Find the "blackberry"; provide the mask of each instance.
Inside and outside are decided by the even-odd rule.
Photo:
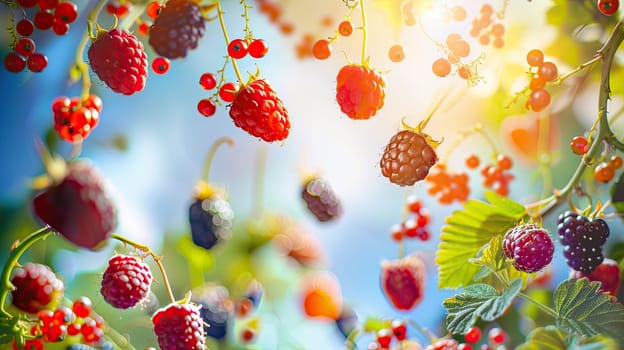
[[[210,249],[221,239],[227,239],[231,234],[233,212],[228,201],[220,197],[214,196],[204,199],[196,199],[189,209],[189,220],[191,227],[191,231],[193,242],[197,245],[206,249]]]
[[[305,182],[301,194],[303,199],[306,203],[308,208],[320,222],[327,222],[337,217],[341,214],[342,210],[341,204],[337,197],[325,180],[321,178],[312,178]]]
[[[158,55],[171,59],[186,57],[188,50],[196,48],[205,31],[205,22],[200,9],[196,2],[188,0],[170,0],[165,5],[151,27],[149,33],[149,43]]]
[[[517,270],[525,272],[536,272],[541,270],[552,261],[554,250],[554,245],[547,231],[534,224],[524,224],[515,227],[507,231],[503,240],[503,251],[508,258],[513,259],[513,265]]]
[[[559,215],[557,222],[560,241],[564,248],[564,256],[569,267],[585,274],[590,274],[603,262],[604,258],[603,247],[609,234],[609,228],[604,220],[597,218],[591,219],[570,211],[567,211]]]
[[[206,335],[215,339],[224,339],[230,330],[231,323],[231,319],[234,315],[234,309],[230,306],[234,303],[228,303],[229,295],[227,288],[220,286],[207,286],[198,291],[193,291],[192,296],[192,301],[200,306],[199,312],[204,324],[204,328]]]
[[[401,130],[391,138],[384,151],[380,161],[380,165],[383,176],[387,177],[391,182],[401,186],[410,186],[424,179],[428,174],[431,167],[437,163],[438,157],[427,136],[411,130]]]

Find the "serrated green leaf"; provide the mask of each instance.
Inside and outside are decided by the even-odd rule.
[[[439,267],[439,288],[456,288],[474,283],[474,277],[481,267],[466,263],[471,259],[476,257],[477,253],[491,238],[504,232],[525,216],[526,211],[523,206],[508,199],[499,196],[493,192],[487,192],[486,197],[490,203],[474,200],[469,200],[464,204],[464,208],[453,213],[447,219],[447,225],[443,226],[439,245],[436,255],[436,263]]]
[[[585,278],[580,279],[572,279],[562,282],[556,289],[553,297],[556,312],[558,316],[556,320],[557,326],[571,333],[586,336],[605,335],[613,338],[618,342],[624,345],[624,305],[615,303],[615,298],[599,292],[600,282],[590,282]]]
[[[612,339],[601,336],[597,336],[580,339],[574,337],[570,337],[566,332],[554,326],[547,326],[534,329],[529,333],[526,342],[517,347],[516,350],[617,350],[617,346]]]
[[[492,286],[485,284],[475,284],[465,287],[462,293],[444,300],[443,305],[446,309],[448,314],[446,319],[448,331],[454,334],[466,334],[479,318],[485,321],[493,321],[502,315],[509,306],[522,287],[522,281],[518,279],[512,282],[507,290],[504,290],[500,295]]]

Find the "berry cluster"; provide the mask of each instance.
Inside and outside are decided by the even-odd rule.
[[[152,275],[148,265],[136,257],[117,254],[110,259],[102,278],[100,291],[106,302],[116,308],[122,309],[126,309],[134,306],[146,297],[150,290],[152,279]]]
[[[432,65],[432,70],[434,74],[440,77],[444,77],[451,73],[451,66],[452,64],[457,66],[457,73],[462,79],[469,80],[473,76],[473,72],[471,71],[470,67],[461,63],[461,59],[470,55],[471,48],[469,43],[457,33],[450,33],[446,39],[444,48],[447,53],[447,58],[440,58],[434,61]]]
[[[291,34],[295,28],[293,24],[289,22],[284,18],[282,9],[279,1],[263,0],[257,0],[259,11],[267,17],[271,23],[274,23],[279,29],[282,34],[287,35]]]
[[[600,12],[604,15],[609,16],[614,15],[617,11],[619,7],[619,0],[598,0],[597,2],[597,6]]]
[[[530,91],[529,97],[525,105],[527,109],[537,112],[544,110],[551,103],[551,95],[545,88],[547,83],[555,81],[558,77],[558,69],[555,63],[548,61],[544,61],[544,55],[542,51],[538,49],[532,49],[527,54],[526,60],[530,67],[529,72],[531,79],[528,88]]]
[[[325,222],[330,221],[340,216],[342,212],[342,206],[337,196],[329,185],[325,179],[313,176],[304,181],[301,192],[301,196],[310,212],[321,222]]]
[[[504,46],[503,36],[505,32],[505,26],[501,23],[496,22],[496,16],[491,5],[486,3],[481,6],[480,11],[480,16],[472,20],[470,31],[470,35],[475,38],[478,38],[480,44],[485,46],[491,43],[493,47],[499,49]]]
[[[57,97],[52,103],[52,110],[54,118],[54,128],[60,138],[68,142],[83,141],[98,124],[102,106],[102,101],[97,95],[91,94],[84,99],[77,97]]]
[[[399,343],[405,341],[407,338],[407,327],[405,322],[397,319],[390,322],[390,328],[385,328],[378,330],[375,336],[375,340],[373,343],[369,344],[368,349],[389,350],[393,339],[396,339]]]
[[[472,326],[468,332],[464,336],[464,342],[462,343],[452,338],[445,338],[439,339],[435,342],[427,346],[424,350],[483,350],[504,349],[504,345],[507,341],[507,333],[502,328],[494,327],[489,330],[487,336],[487,342],[483,343],[479,346],[479,343],[482,337],[483,330],[477,326]]]
[[[424,180],[427,176],[431,168],[439,160],[435,150],[436,143],[426,134],[409,129],[405,129],[398,132],[391,138],[385,148],[380,161],[380,166],[382,175],[388,178],[391,182],[400,186],[413,186],[416,182]]]
[[[16,26],[17,34],[24,36],[30,36],[33,31],[33,23],[36,28],[42,30],[52,29],[56,35],[63,35],[67,33],[69,29],[69,25],[77,19],[78,15],[78,10],[76,4],[70,1],[48,0],[16,0],[17,5],[24,9],[34,8],[38,4],[38,10],[35,14],[32,22],[26,18],[19,21]]]
[[[35,42],[30,38],[24,37],[16,40],[13,52],[8,53],[5,57],[4,64],[5,69],[10,72],[15,73],[21,72],[27,67],[32,72],[40,72],[46,67],[48,62],[46,56],[35,51],[36,47]]]
[[[394,225],[391,229],[391,237],[396,242],[400,242],[407,238],[417,238],[423,241],[428,241],[431,237],[430,231],[426,228],[430,221],[430,216],[429,211],[425,208],[423,208],[421,201],[413,196],[407,198],[406,207],[408,214],[407,218],[399,224]]]
[[[515,177],[510,171],[513,165],[513,161],[507,156],[499,153],[496,159],[496,164],[487,164],[482,168],[480,172],[483,177],[483,186],[492,189],[502,196],[507,196],[509,193],[509,184]],[[468,159],[467,164],[468,166]]]
[[[353,25],[350,19],[347,17],[346,19],[340,22],[333,37],[326,39],[320,39],[315,42],[312,47],[312,53],[315,58],[320,60],[324,60],[330,57],[332,52],[331,44],[338,40],[339,36],[346,37],[350,36],[353,32]]]
[[[607,161],[602,161],[595,166],[594,171],[594,179],[598,182],[602,183],[606,183],[612,180],[615,175],[615,171],[621,168],[623,164],[622,158],[618,155],[614,155]]]
[[[571,211],[567,211],[559,215],[557,220],[559,237],[561,243],[564,247],[564,256],[569,267],[585,274],[590,274],[604,261],[603,245],[605,244],[610,232],[609,228],[605,221],[599,218],[595,218],[591,219]]]
[[[262,39],[257,39],[252,38],[248,39],[235,39],[230,42],[228,46],[228,54],[231,58],[236,59],[242,59],[248,54],[253,58],[259,59],[263,57],[267,54],[268,50],[268,46],[266,42]]]
[[[124,0],[118,1],[120,0],[110,0],[106,5],[105,10],[110,16],[115,16],[119,19],[123,19],[129,13],[132,8],[132,4],[128,1]]]
[[[426,272],[424,263],[422,259],[419,255],[413,254],[404,258],[391,261],[382,261],[381,266],[381,288],[386,298],[395,309],[405,311],[411,310],[422,301],[424,296]]]
[[[454,201],[463,202],[467,200],[470,194],[469,177],[467,173],[463,172],[452,173],[448,171],[446,165],[439,162],[431,171],[428,175],[425,180],[430,185],[427,191],[431,196],[437,196],[437,199],[440,204],[447,205],[452,204]]]
[[[502,244],[504,253],[506,257],[513,260],[513,265],[517,270],[530,273],[540,271],[549,264],[552,260],[554,252],[554,244],[548,232],[542,228],[534,224],[523,224],[510,229],[505,233]]]

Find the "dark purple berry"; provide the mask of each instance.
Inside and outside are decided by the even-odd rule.
[[[302,197],[306,203],[308,208],[317,219],[322,222],[329,221],[337,217],[341,214],[342,210],[341,204],[337,197],[324,179],[315,177],[305,182],[302,191]]]
[[[609,228],[605,221],[599,218],[590,219],[582,215],[567,210],[558,217],[558,230],[560,241],[564,248],[563,254],[569,267],[585,274],[589,274],[595,270],[604,260],[603,246],[609,234]]]
[[[195,200],[189,209],[189,219],[191,227],[191,231],[193,242],[197,245],[206,249],[211,249],[221,239],[227,239],[231,234],[233,212],[228,201],[222,198],[216,197],[212,197],[205,199],[201,199]]]

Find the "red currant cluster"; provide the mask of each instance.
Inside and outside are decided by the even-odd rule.
[[[507,333],[501,328],[497,327],[491,328],[488,332],[488,341],[478,346],[482,336],[482,330],[477,326],[472,326],[470,330],[464,335],[464,343],[459,343],[456,339],[446,338],[439,339],[425,348],[425,350],[451,350],[449,349],[458,350],[492,350],[496,347],[498,349],[507,342]]]
[[[425,208],[423,208],[421,201],[411,195],[407,200],[406,204],[406,208],[409,214],[405,220],[400,224],[394,225],[391,229],[391,237],[396,242],[400,242],[406,238],[417,238],[423,241],[428,241],[431,236],[430,232],[427,230],[427,226],[430,221],[430,216],[429,211]]]
[[[598,0],[597,2],[597,6],[600,12],[606,16],[610,16],[616,13],[619,7],[619,0]]]
[[[505,32],[505,26],[501,23],[497,23],[495,14],[491,5],[486,3],[481,6],[480,11],[480,16],[473,19],[471,24],[470,35],[475,38],[478,38],[480,44],[485,46],[491,43],[493,47],[499,49],[504,46],[503,36]]]
[[[454,201],[463,202],[467,200],[470,193],[469,180],[469,176],[464,172],[452,173],[448,172],[446,165],[442,163],[438,163],[434,168],[432,168],[425,181],[429,183],[428,193],[433,196],[437,195],[437,199],[440,204],[447,205],[452,204]]]
[[[233,102],[235,94],[238,90],[238,85],[230,82],[223,84],[217,89],[217,93],[211,97],[200,100],[197,106],[199,113],[207,117],[213,116],[216,112],[216,94],[225,102]],[[204,73],[200,78],[199,83],[202,88],[206,90],[211,90],[217,88],[217,81],[215,75],[211,73]]]
[[[469,66],[462,63],[461,59],[469,56],[471,49],[470,44],[457,33],[451,33],[446,37],[444,49],[448,52],[447,58],[440,58],[434,61],[432,65],[432,70],[434,74],[440,77],[444,77],[451,73],[451,65],[457,65],[457,73],[463,80],[469,80],[474,77],[474,73]]]
[[[481,174],[483,177],[483,186],[492,189],[501,196],[507,196],[509,193],[509,183],[516,177],[508,171],[513,167],[512,159],[503,154],[499,154],[496,159],[496,163],[494,165],[490,164],[486,164],[481,170]],[[478,166],[479,162],[475,155],[473,155],[466,159],[466,165],[470,168],[475,170]]]
[[[39,11],[35,13],[33,19],[35,27],[41,30],[47,30],[51,28],[58,35],[63,35],[67,33],[69,29],[69,25],[77,19],[78,13],[76,4],[70,1],[48,0],[17,0],[17,4],[24,9],[32,8],[38,5]],[[29,36],[22,33],[20,35]],[[31,29],[29,33],[33,33]]]
[[[529,72],[531,79],[529,85],[530,95],[525,105],[527,109],[537,112],[541,111],[549,105],[551,101],[551,95],[545,88],[547,83],[555,81],[558,77],[558,69],[555,63],[548,61],[544,62],[544,55],[542,51],[537,49],[532,49],[527,54],[526,60],[530,67]]]
[[[91,94],[84,99],[77,97],[69,98],[64,96],[56,98],[52,103],[52,109],[54,117],[54,128],[62,139],[69,142],[81,141],[85,139],[97,125],[102,107],[102,101],[97,95]]]
[[[116,16],[118,19],[122,19],[129,13],[132,8],[132,4],[124,0],[118,1],[120,0],[112,0],[108,2],[105,8],[106,12],[112,16]]]
[[[234,39],[229,43],[228,48],[228,54],[231,58],[238,59],[242,59],[248,54],[252,57],[258,59],[263,57],[267,54],[268,50],[268,46],[266,42],[262,39]]]
[[[255,2],[257,2],[259,6],[259,11],[268,17],[269,21],[277,25],[281,33],[287,35],[291,34],[294,30],[294,25],[283,18],[283,14],[282,9],[279,2],[275,2],[268,0],[259,0]]]
[[[4,65],[7,71],[15,73],[23,71],[27,65],[30,71],[35,72],[41,72],[47,65],[47,57],[40,53],[35,53],[35,42],[30,38],[25,37],[19,39],[15,42],[14,51],[5,56]]]
[[[353,33],[353,26],[349,18],[347,18],[339,23],[337,30],[335,35],[330,38],[326,39],[320,39],[315,42],[312,47],[312,53],[316,59],[323,60],[328,59],[331,55],[332,49],[331,44],[336,41],[337,41],[339,36],[348,37]],[[400,49],[402,53],[402,46]]]
[[[394,337],[399,342],[404,342],[407,338],[407,328],[405,322],[401,320],[393,320],[390,325],[390,328],[385,328],[377,331],[375,341],[369,344],[368,347],[369,350],[389,350]]]

